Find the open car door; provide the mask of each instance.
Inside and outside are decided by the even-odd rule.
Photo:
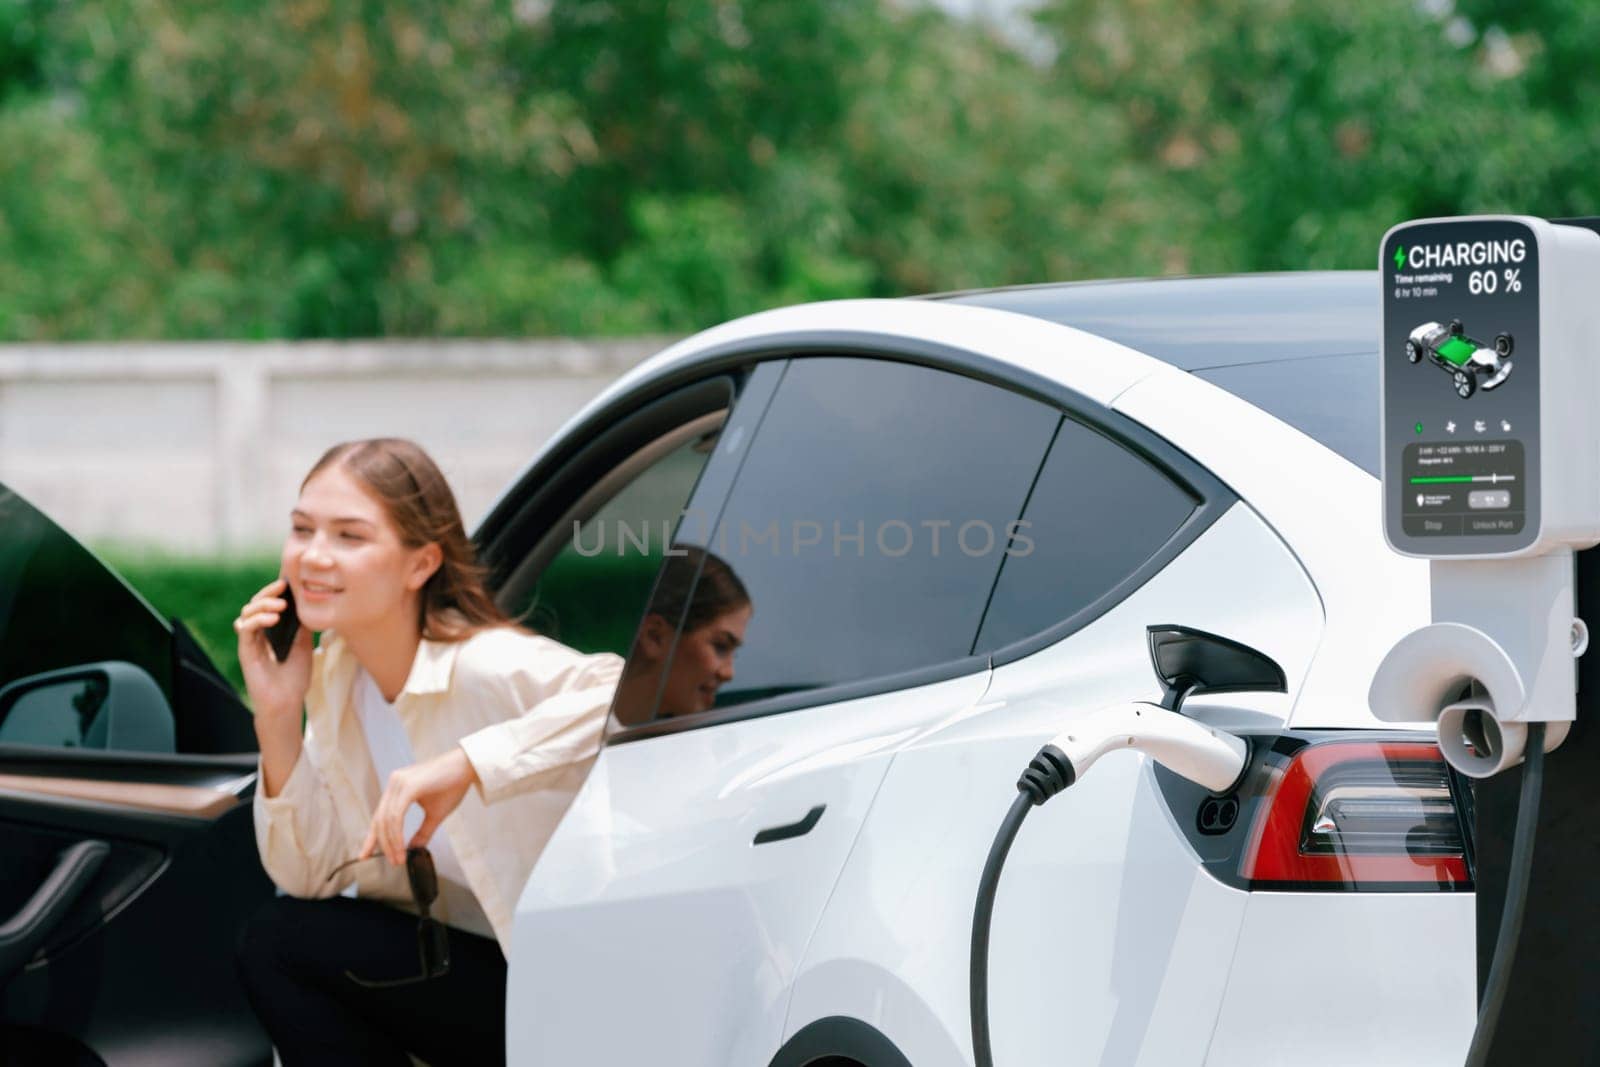
[[[232,958],[234,931],[274,891],[256,856],[250,807],[256,772],[255,740],[248,710],[179,623],[168,623],[85,549],[21,498],[0,484],[0,857],[0,1064],[266,1064],[272,1054],[236,980]]]

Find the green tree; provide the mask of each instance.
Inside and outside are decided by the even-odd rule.
[[[977,25],[906,0],[466,0],[443,6],[408,0],[221,0],[205,5],[0,1],[0,338],[609,333],[694,329],[750,310],[797,301],[1084,277],[1370,265],[1377,236],[1399,218],[1505,209],[1555,215],[1595,211],[1600,144],[1587,134],[1600,17],[1578,0],[1315,4],[1307,0],[1045,0],[1036,17],[1044,59],[1024,54]]]
[[[1131,159],[1157,176],[1170,215],[1174,204],[1196,205],[1193,230],[1173,235],[1180,270],[1209,271],[1371,266],[1378,236],[1397,220],[1424,215],[1511,210],[1540,213],[1553,206],[1537,192],[1561,161],[1538,150],[1549,141],[1551,125],[1530,109],[1530,82],[1494,55],[1471,24],[1428,7],[1361,0],[1333,5],[1296,0],[1231,0],[1200,6],[1168,0],[1131,0],[1125,4],[1050,2],[1038,18],[1059,46],[1055,84],[1114,107],[1131,130]]]

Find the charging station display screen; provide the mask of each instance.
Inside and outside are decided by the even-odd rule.
[[[1538,244],[1529,226],[1508,219],[1420,223],[1391,232],[1382,250],[1383,308],[1382,366],[1384,519],[1390,544],[1401,551],[1428,556],[1473,556],[1513,552],[1530,546],[1539,536],[1539,353]]]

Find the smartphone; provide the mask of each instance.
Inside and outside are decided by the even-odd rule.
[[[286,584],[281,596],[286,602],[286,609],[281,613],[279,621],[267,628],[266,635],[276,659],[281,663],[288,658],[300,626],[296,611],[292,589]]]

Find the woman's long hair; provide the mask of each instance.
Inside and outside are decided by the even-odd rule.
[[[668,551],[647,613],[662,615],[671,626],[680,626],[683,633],[693,632],[727,612],[736,610],[751,603],[750,594],[730,565],[719,556],[696,546],[674,543]]]
[[[442,551],[442,563],[420,590],[418,624],[423,638],[456,642],[484,629],[514,625],[495,603],[484,584],[485,569],[477,562],[475,549],[466,534],[454,496],[440,469],[420,446],[403,438],[376,438],[337,444],[324,453],[303,480],[301,488],[320,472],[336,465],[348,471],[378,499],[408,549],[436,542]]]

